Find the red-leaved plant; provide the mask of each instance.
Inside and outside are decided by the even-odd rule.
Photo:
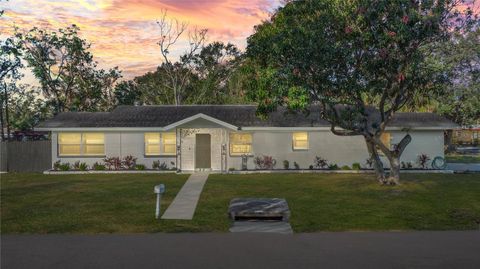
[[[422,169],[427,169],[428,162],[430,161],[430,158],[428,154],[423,153],[417,156],[417,162]]]
[[[109,157],[104,159],[105,166],[110,170],[117,170],[121,169],[122,165],[122,162],[119,157]]]
[[[137,158],[136,158],[131,155],[127,155],[129,156],[125,156],[122,161],[122,166],[124,169],[128,169],[131,170],[135,168],[136,164],[136,162]]]
[[[256,169],[261,169],[270,170],[274,168],[276,164],[276,161],[272,156],[262,155],[254,158],[254,162]]]

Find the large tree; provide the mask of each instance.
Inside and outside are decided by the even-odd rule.
[[[479,25],[475,25],[472,30],[462,31],[455,32],[451,39],[439,45],[433,58],[444,66],[445,72],[449,74],[450,79],[449,83],[446,83],[435,99],[435,110],[439,113],[446,116],[460,125],[466,127],[480,124],[480,29]]]
[[[169,19],[167,16],[167,11],[165,10],[162,15],[161,19],[157,23],[159,27],[160,35],[159,41],[156,43],[160,46],[160,51],[163,61],[162,65],[160,66],[162,73],[162,86],[166,88],[173,93],[174,101],[175,106],[183,103],[186,95],[188,87],[191,83],[191,71],[192,58],[198,50],[202,48],[206,39],[207,30],[195,28],[188,32],[188,24],[185,22],[181,22],[176,19]],[[188,35],[188,45],[183,55],[176,62],[171,55],[171,51],[177,46],[180,38],[186,34]]]
[[[15,37],[9,37],[0,41],[0,115],[1,140],[4,140],[10,137],[10,116],[9,114],[10,96],[15,93],[17,81],[24,75],[20,71],[23,66],[21,59],[21,53],[22,41]],[[4,134],[4,126],[7,130],[7,135]]]
[[[390,148],[380,139],[397,111],[414,101],[414,96],[427,95],[436,87],[432,76],[437,73],[428,62],[426,49],[430,43],[447,38],[451,31],[461,27],[460,21],[452,21],[452,17],[462,18],[453,10],[459,2],[446,0],[428,1],[400,0],[396,1],[349,0],[305,0],[290,2],[276,12],[271,19],[256,27],[253,35],[248,38],[247,55],[252,66],[250,74],[250,96],[259,102],[259,112],[265,114],[283,104],[294,110],[307,110],[310,104],[318,105],[322,110],[322,118],[328,121],[334,134],[344,136],[356,135],[363,136],[374,165],[378,180],[384,184],[395,184],[399,183],[400,156],[412,138],[407,133],[399,143]],[[389,159],[391,173],[386,178],[377,148]]]
[[[100,69],[89,50],[91,45],[78,35],[79,28],[73,25],[64,29],[59,29],[58,32],[34,28],[24,34],[19,33],[17,36],[23,40],[24,58],[41,85],[42,92],[47,101],[53,108],[55,113],[66,111],[80,111],[107,110],[114,105],[113,89],[116,80],[120,78],[120,73],[116,67],[108,70]]]
[[[51,115],[51,108],[44,101],[41,94],[41,90],[36,87],[33,87],[29,85],[21,84],[11,84],[10,87],[14,87],[16,88],[9,91],[14,93],[9,96],[9,104],[8,109],[10,126],[15,130],[31,130],[37,124]]]
[[[225,44],[221,42],[214,42],[202,47],[194,55],[184,54],[179,58],[183,63],[175,62],[171,63],[176,66],[174,70],[170,68],[168,64],[163,63],[153,72],[149,72],[143,75],[136,77],[131,81],[122,82],[118,84],[115,90],[115,94],[119,104],[131,104],[138,103],[151,105],[168,104],[219,104],[237,102],[243,98],[239,96],[240,84],[233,81],[237,79],[236,69],[241,58],[241,54],[237,47],[231,44]],[[174,72],[176,77],[184,77],[182,86],[175,91],[170,86],[172,82],[171,77]]]

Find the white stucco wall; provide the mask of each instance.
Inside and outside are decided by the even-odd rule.
[[[288,160],[290,164],[290,168],[293,168],[294,161],[298,163],[301,169],[306,169],[313,164],[313,159],[317,156],[327,159],[329,163],[335,163],[340,166],[347,165],[351,167],[353,163],[357,162],[364,166],[366,160],[369,156],[363,137],[359,136],[337,136],[333,134],[328,130],[323,131],[309,131],[309,150],[295,151],[292,147],[292,135],[294,131],[252,131],[253,156],[248,158],[248,169],[255,168],[253,161],[254,156],[262,155],[268,155],[273,157],[277,162],[276,169],[283,169],[283,160]],[[437,156],[443,157],[443,131],[411,131],[412,141],[407,147],[402,156],[402,161],[415,163],[419,153],[427,153],[432,159]],[[241,169],[241,157],[236,157],[228,155],[228,168]],[[398,131],[392,131],[391,134],[392,143],[398,143],[406,133]],[[388,167],[388,160],[384,158],[385,167]]]
[[[444,157],[444,134],[442,130],[428,131],[417,130],[409,132],[412,138],[411,142],[406,148],[401,157],[401,161],[406,162],[412,162],[415,166],[418,155],[424,153],[429,155],[431,160],[437,156]],[[406,134],[406,132],[396,131],[391,132],[392,136],[392,143],[397,144]],[[430,167],[431,162],[427,165]]]
[[[289,160],[291,169],[296,161],[305,170],[312,164],[315,156],[319,156],[339,165],[351,165],[357,161],[363,166],[368,155],[365,143],[361,136],[352,136],[348,137],[336,136],[327,130],[321,131],[309,131],[309,150],[296,151],[292,150],[292,133],[295,131],[284,130],[280,131],[252,131],[253,155],[248,160],[248,168],[254,170],[253,157],[261,154],[273,156],[277,162],[276,169],[283,169],[283,160]],[[222,144],[227,144],[227,160],[226,169],[230,168],[241,169],[241,157],[230,156],[228,149],[228,136],[229,130],[212,125],[207,128],[196,128],[204,124],[201,122],[194,122],[193,124],[181,126],[181,130],[194,129],[180,140],[177,136],[177,144],[181,142],[181,169],[187,171],[195,169],[195,135],[199,133],[207,133],[211,135],[211,160],[212,170],[222,170],[221,151]],[[110,131],[105,133],[105,157],[123,157],[130,155],[137,157],[137,164],[145,164],[147,168],[151,168],[153,161],[159,160],[172,167],[171,162],[176,163],[176,156],[158,157],[148,157],[144,155],[144,132],[116,132]],[[402,156],[401,161],[415,163],[418,155],[422,153],[428,154],[432,160],[436,156],[443,156],[443,130],[429,131],[416,130],[409,132],[413,140],[407,147]],[[58,160],[72,164],[77,161],[85,162],[90,166],[96,162],[103,163],[103,157],[58,157],[57,148],[57,132],[52,132],[52,163]],[[398,143],[406,132],[392,131],[392,143]],[[388,167],[388,163],[385,159],[385,166]]]
[[[57,144],[58,132],[52,132],[52,164],[58,160],[72,164],[77,161],[84,162],[90,166],[97,162],[101,164],[105,162],[102,160],[106,157],[118,157],[122,158],[126,156],[131,155],[137,158],[137,164],[144,164],[147,169],[151,169],[153,162],[159,160],[160,163],[165,162],[168,167],[176,167],[176,156],[145,156],[144,151],[144,132],[103,132],[105,137],[105,157],[59,157],[58,154]],[[171,164],[172,161],[174,165]]]
[[[185,126],[181,130],[180,134],[181,138],[181,157],[180,155],[181,163],[181,169],[184,171],[190,171],[195,169],[195,160],[196,156],[195,151],[195,146],[196,134],[211,134],[211,170],[221,170],[221,148],[222,144],[226,143],[225,139],[225,135],[226,131],[222,128],[185,128]]]

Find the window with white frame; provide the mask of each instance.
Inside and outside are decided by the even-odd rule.
[[[104,133],[75,133],[66,132],[58,134],[58,156],[105,156]]]
[[[292,134],[292,144],[293,150],[308,150],[309,146],[308,139],[308,133],[306,132],[297,132]]]
[[[244,155],[248,155],[252,153],[252,134],[250,133],[230,133],[229,140],[230,155],[239,156]]]
[[[145,145],[145,156],[171,155],[176,155],[176,135],[173,131],[168,133],[145,133],[144,137]]]

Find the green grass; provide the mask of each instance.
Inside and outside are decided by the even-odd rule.
[[[190,221],[158,220],[153,219],[154,205],[153,185],[162,182],[166,184],[167,192],[163,200],[163,210],[171,201],[187,177],[183,175],[75,175],[69,176],[26,174],[1,175],[1,201],[2,233],[121,233],[156,232],[227,232],[230,224],[226,213],[230,199],[237,197],[285,197],[292,212],[291,223],[295,232],[332,231],[434,230],[457,230],[478,229],[480,220],[480,174],[403,174],[401,186],[387,187],[378,185],[371,175],[357,174],[288,174],[210,175],[200,199],[194,219]]]
[[[162,211],[169,205],[189,175],[163,174],[139,174],[53,175],[14,173],[0,174],[1,182],[1,233],[130,233],[163,231],[168,223],[158,222],[154,217],[155,202],[154,185],[164,183],[166,187],[166,192],[162,199]]]
[[[480,163],[480,155],[460,155],[450,154],[445,156],[447,163]]]

